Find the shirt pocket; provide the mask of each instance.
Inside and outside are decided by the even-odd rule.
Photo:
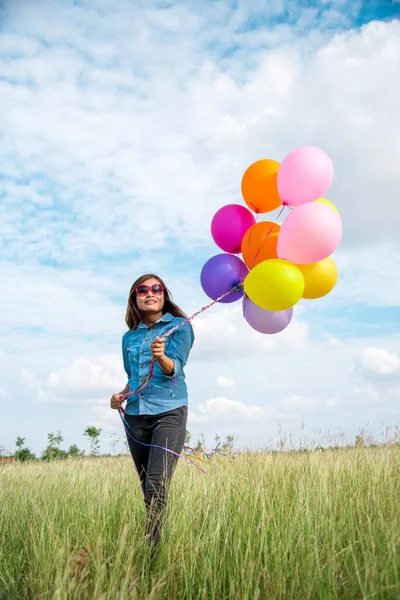
[[[138,370],[139,360],[141,349],[141,344],[140,340],[130,340],[127,346],[127,352],[129,363],[131,370],[131,376],[137,375]]]

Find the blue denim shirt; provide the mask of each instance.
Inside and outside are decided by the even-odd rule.
[[[194,342],[194,332],[190,323],[186,323],[165,339],[165,355],[175,361],[174,372],[170,376],[163,373],[157,361],[155,363],[153,374],[147,386],[138,394],[128,397],[125,412],[130,415],[157,414],[171,410],[188,404],[188,398],[184,370],[189,354]],[[152,356],[149,344],[157,337],[162,337],[169,330],[184,320],[180,317],[175,317],[167,312],[160,319],[148,327],[141,321],[136,329],[127,331],[122,337],[122,350],[124,367],[127,374],[130,391],[136,390],[149,374],[151,360]]]

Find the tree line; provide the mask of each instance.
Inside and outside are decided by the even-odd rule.
[[[0,446],[0,456],[3,457],[13,458],[18,461],[37,460],[50,460],[72,458],[87,456],[86,451],[81,449],[75,444],[69,446],[68,450],[64,450],[59,446],[64,442],[64,438],[60,431],[48,433],[48,442],[46,447],[38,457],[26,446],[26,438],[18,436],[15,443],[16,449],[12,455],[5,448]],[[100,435],[102,430],[93,426],[88,426],[85,430],[83,434],[90,442],[89,456],[98,456],[100,452]],[[215,434],[214,443],[219,446],[222,451],[229,452],[233,451],[234,436],[229,434],[223,442],[219,435]],[[119,439],[114,432],[109,437],[109,444],[114,454],[116,447],[122,439],[124,442],[126,453],[129,453],[129,447],[125,437]],[[205,447],[205,439],[204,434],[201,434],[194,449],[201,452]],[[190,431],[186,430],[185,445],[190,446],[191,435]]]

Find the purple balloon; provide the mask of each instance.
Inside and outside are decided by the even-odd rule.
[[[248,229],[256,223],[255,217],[247,208],[237,204],[230,204],[223,207],[217,211],[212,220],[211,227],[211,232],[213,239],[218,247],[222,249],[224,252],[236,254],[241,252],[241,246],[243,238]]]
[[[243,300],[243,315],[249,325],[258,332],[265,334],[275,334],[284,330],[289,324],[293,315],[293,307],[283,311],[274,312],[264,309],[252,302],[249,297],[245,296]]]
[[[201,272],[200,279],[203,290],[209,297],[215,300],[220,296],[228,291],[243,280],[249,271],[244,262],[239,258],[230,254],[218,254],[207,261],[204,265]],[[240,291],[233,291],[219,302],[223,303],[229,303],[234,302],[242,298],[244,293],[241,285]]]

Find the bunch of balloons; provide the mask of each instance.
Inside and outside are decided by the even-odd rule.
[[[289,153],[281,163],[268,159],[259,160],[249,166],[242,177],[241,188],[243,199],[249,208],[238,204],[229,204],[218,210],[212,219],[211,232],[214,242],[223,251],[209,259],[202,268],[200,279],[204,291],[213,301],[233,288],[232,292],[219,301],[227,303],[242,300],[244,317],[250,326],[261,333],[274,334],[286,328],[292,319],[293,307],[301,298],[316,299],[325,296],[334,288],[338,277],[337,267],[331,255],[337,248],[342,238],[342,222],[337,208],[323,197],[332,183],[334,171],[332,161],[324,151],[314,146],[302,146]],[[257,222],[253,213],[260,214],[271,212],[281,207],[278,218],[285,210],[289,212],[281,225],[271,220]]]

